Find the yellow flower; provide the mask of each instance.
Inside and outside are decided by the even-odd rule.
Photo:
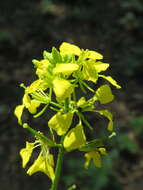
[[[40,102],[39,101],[34,99],[30,99],[30,96],[26,93],[25,95],[24,93],[23,100],[23,104],[25,107],[26,108],[27,108],[29,112],[33,114],[36,113],[37,109],[40,105]]]
[[[81,123],[80,123],[74,128],[73,128],[69,131],[65,137],[64,141],[63,145],[64,143],[64,148],[68,151],[70,151],[78,148],[86,143],[86,138],[84,133],[83,128]]]
[[[49,127],[56,131],[58,135],[64,135],[68,130],[71,125],[73,116],[73,113],[70,112],[63,114],[60,112],[59,112],[56,114],[49,120],[48,125]]]
[[[40,106],[40,102],[34,99],[32,99],[30,103],[30,106],[28,108],[29,112],[33,114],[37,112],[37,108]]]
[[[110,102],[114,99],[114,95],[112,93],[111,88],[107,85],[103,85],[99,88],[98,88],[95,95],[100,102],[101,104],[105,104]]]
[[[26,142],[26,148],[21,149],[20,151],[20,155],[22,159],[22,167],[25,168],[30,159],[32,153],[34,148],[34,143],[32,143]]]
[[[97,151],[91,151],[93,152],[88,152],[84,155],[86,159],[85,164],[84,162],[84,167],[87,168],[88,168],[88,167],[90,163],[91,159],[93,159],[94,165],[99,168],[100,168],[102,164],[101,161],[101,157],[99,152]]]
[[[48,68],[50,64],[48,60],[46,59],[42,59],[44,60],[39,61],[37,65],[36,73],[38,76],[38,77],[43,79],[46,75],[48,71]]]
[[[86,153],[85,153],[84,157],[85,155],[86,160],[84,164],[84,167],[87,168],[88,168],[88,167],[90,163],[91,159],[93,159],[93,162],[96,167],[100,168],[102,165],[101,159],[101,155],[102,155],[106,156],[107,154],[106,149],[102,147],[100,148],[99,148],[95,151],[90,151]]]
[[[85,62],[83,65],[83,71],[82,69],[83,78],[88,81],[92,81],[92,82],[96,83],[96,82],[98,78],[98,74],[95,67],[94,66],[93,62],[87,62],[89,63]]]
[[[81,51],[79,47],[75,45],[65,42],[63,42],[60,47],[59,49],[60,49],[61,54],[73,54],[79,56],[81,53]]]
[[[58,77],[54,79],[53,84],[53,89],[55,93],[56,97],[58,101],[63,101],[70,96],[74,89],[72,84],[67,80],[60,78],[59,79]]]
[[[26,87],[25,92],[25,93],[30,94],[37,91],[38,90],[44,90],[46,85],[48,84],[46,83],[45,85],[45,81],[44,81],[40,79],[36,80],[29,85],[31,86]]]
[[[51,154],[47,154],[46,157],[42,156],[41,152],[38,157],[34,162],[32,166],[28,169],[27,174],[31,176],[33,174],[37,172],[42,172],[44,173],[53,181],[55,177],[53,166],[54,164],[53,155]]]
[[[18,122],[21,126],[22,125],[22,121],[21,119],[24,108],[27,108],[29,112],[33,114],[36,113],[37,109],[40,105],[40,102],[34,99],[31,100],[29,95],[26,93],[25,93],[23,97],[23,104],[21,105],[19,105],[15,108],[14,113],[18,120]]]
[[[101,62],[101,61],[96,62],[95,60],[91,59],[85,61],[81,64],[83,65],[82,73],[85,80],[91,81],[95,83],[97,81],[98,77],[98,73],[99,73],[106,70],[109,66],[109,64]]]

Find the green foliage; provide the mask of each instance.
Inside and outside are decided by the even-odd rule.
[[[141,12],[139,11],[143,11],[143,4],[142,0],[125,0],[121,2],[121,4],[122,8],[127,9],[138,11]]]
[[[128,151],[132,153],[136,153],[139,149],[139,147],[137,143],[130,139],[128,135],[126,134],[122,134],[118,136],[117,137],[117,145],[118,151],[120,151],[124,150]],[[114,145],[113,147],[115,148]]]
[[[110,187],[119,189],[120,185],[116,178],[114,174],[113,165],[113,160],[116,159],[117,159],[117,155],[116,155],[114,150],[113,150],[108,157],[104,157],[102,160],[103,162],[103,166],[100,168],[96,168],[91,164],[88,170],[83,170],[81,166],[84,160],[82,159],[78,160],[74,158],[74,155],[71,160],[71,158],[67,159],[66,164],[66,166],[67,170],[71,171],[71,173],[70,175],[68,174],[64,176],[62,180],[64,184],[65,184],[68,186],[75,182],[76,180],[77,188],[84,190],[90,190],[91,188],[94,189],[98,190]],[[112,184],[111,182],[112,180]]]
[[[67,170],[68,171],[71,171],[70,176],[68,173],[64,176],[62,180],[64,184],[68,186],[75,182],[76,180],[77,187],[79,187],[83,190],[90,190],[92,186],[92,188],[98,190],[102,190],[110,188],[118,190],[122,190],[122,186],[116,175],[119,171],[117,171],[119,162],[123,159],[121,154],[123,151],[128,153],[132,155],[136,154],[140,149],[140,147],[138,143],[129,137],[128,132],[126,135],[124,132],[120,132],[115,138],[111,139],[111,140],[108,145],[108,149],[110,149],[110,153],[109,156],[105,157],[102,158],[103,164],[101,168],[94,168],[92,163],[88,169],[89,170],[83,170],[81,166],[84,160],[83,159],[77,160],[74,155],[70,158],[67,157],[66,162],[66,169],[65,174]],[[131,120],[131,122],[133,126],[133,133],[138,133],[142,138],[143,128],[143,117],[139,117],[141,118],[135,118]],[[131,158],[126,158],[129,159]]]
[[[132,126],[135,133],[141,142],[143,141],[143,117],[142,116],[140,117],[136,117],[131,119],[130,122],[131,126]]]
[[[143,139],[143,117],[137,117],[130,119],[129,123],[131,126],[131,132],[139,141],[139,142],[134,139],[135,138],[130,138],[129,132],[124,133],[126,132],[121,131],[116,137],[116,138],[111,139],[110,144],[109,142],[108,147],[110,150],[110,156],[106,157],[103,157],[103,164],[102,168],[96,168],[91,164],[88,170],[82,170],[81,163],[84,161],[81,159],[79,160],[75,159],[74,155],[73,154],[72,158],[68,158],[66,162],[66,169],[71,171],[70,175],[67,174],[63,179],[63,183],[69,185],[76,181],[77,181],[77,185],[83,190],[90,190],[92,186],[92,188],[98,190],[102,190],[110,188],[114,189],[121,190],[123,189],[121,184],[116,175],[120,171],[116,171],[120,168],[118,166],[119,162],[124,159],[122,156],[122,152],[125,152],[129,154],[129,157],[132,155],[135,155],[142,149],[140,143],[142,143]],[[130,159],[126,155],[126,159]],[[81,182],[86,181],[86,184]],[[126,160],[123,162],[127,162]]]
[[[41,10],[44,14],[45,13],[49,11],[52,4],[52,0],[41,0]]]

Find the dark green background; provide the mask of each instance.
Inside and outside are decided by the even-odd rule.
[[[23,82],[27,85],[34,79],[34,71],[31,59],[41,59],[43,50],[50,50],[52,46],[58,47],[64,41],[75,44],[82,48],[96,50],[104,55],[104,61],[111,63],[111,68],[108,73],[115,77],[123,88],[120,90],[115,90],[116,100],[108,108],[113,111],[115,119],[115,126],[118,134],[117,138],[114,138],[109,146],[109,157],[104,159],[103,168],[97,170],[92,164],[88,171],[83,169],[83,164],[82,155],[77,152],[70,154],[66,157],[59,190],[64,190],[73,183],[77,183],[77,190],[106,190],[110,189],[119,190],[131,190],[137,188],[140,190],[143,188],[143,181],[142,176],[143,166],[142,162],[143,154],[142,148],[143,122],[142,105],[143,107],[143,90],[142,86],[143,80],[143,21],[143,0],[137,0],[66,0],[49,1],[47,0],[27,0],[23,1],[15,0],[1,0],[0,3],[0,189],[3,190],[32,190],[44,190],[49,188],[48,178],[41,173],[29,177],[21,167],[21,161],[19,155],[20,148],[24,147],[26,140],[32,139],[31,135],[18,126],[16,119],[13,114],[14,107],[21,102],[23,90],[18,85]],[[45,122],[40,119],[35,123],[35,128],[45,128]],[[94,116],[91,116],[92,122],[100,126],[99,119],[95,120]]]

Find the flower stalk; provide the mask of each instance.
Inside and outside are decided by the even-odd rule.
[[[64,147],[59,147],[59,149],[57,161],[55,172],[55,178],[53,182],[50,190],[57,190],[58,185],[60,177],[62,167],[64,155],[65,149],[64,151]]]
[[[99,139],[96,135],[94,124],[92,126],[85,116],[86,112],[91,112],[106,118],[107,122],[107,129],[108,131],[107,140],[115,136],[114,130],[112,113],[106,109],[97,109],[95,106],[101,104],[100,108],[105,107],[104,105],[111,102],[114,98],[109,83],[117,88],[122,88],[112,77],[103,75],[102,72],[106,71],[110,64],[102,62],[103,56],[99,53],[88,49],[84,50],[74,45],[63,41],[58,51],[54,46],[51,52],[43,51],[43,59],[39,61],[34,59],[33,62],[37,79],[28,86],[21,84],[24,90],[24,94],[22,99],[22,103],[15,108],[14,113],[18,120],[19,125],[23,126],[27,130],[34,136],[35,140],[34,142],[26,142],[26,147],[20,150],[20,155],[22,159],[22,167],[25,168],[36,148],[40,149],[38,156],[27,171],[27,175],[32,175],[37,172],[43,172],[50,179],[52,184],[50,190],[57,190],[60,178],[63,162],[64,155],[71,151],[78,150],[84,153],[85,160],[84,167],[88,169],[91,159],[96,167],[101,167],[102,164],[101,157],[107,155],[105,146],[104,139]],[[26,108],[30,114],[33,114],[33,119],[36,119],[44,114],[45,116],[49,114],[49,110],[53,110],[55,113],[46,123],[48,123],[48,128],[46,127],[45,132],[40,132],[39,129],[34,129],[24,122],[22,116]],[[96,89],[93,88],[97,83],[99,79],[108,81],[105,85],[102,85]],[[56,167],[54,163],[55,159],[55,155],[51,153],[54,148],[58,148]],[[87,138],[89,130],[94,134]],[[73,185],[67,190],[71,190],[77,187]]]

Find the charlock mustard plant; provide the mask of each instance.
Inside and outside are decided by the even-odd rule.
[[[101,73],[109,68],[109,64],[102,62],[103,56],[95,51],[81,49],[77,46],[63,41],[58,51],[55,47],[52,48],[52,52],[44,51],[43,54],[43,59],[39,61],[35,60],[32,61],[34,65],[37,79],[28,86],[21,84],[24,89],[24,95],[22,99],[22,104],[17,106],[14,112],[18,120],[18,123],[31,132],[35,137],[35,142],[26,142],[26,147],[20,150],[20,155],[22,159],[22,167],[25,168],[30,160],[32,153],[36,148],[40,148],[40,152],[37,158],[27,171],[28,176],[38,172],[43,172],[51,179],[52,183],[50,190],[57,190],[61,170],[63,162],[63,158],[66,153],[77,150],[84,152],[85,161],[84,166],[87,169],[92,159],[96,167],[101,167],[101,155],[105,155],[107,154],[105,146],[102,140],[98,138],[87,140],[85,132],[85,128],[88,127],[86,131],[93,130],[94,127],[85,119],[84,114],[86,112],[94,112],[103,116],[108,120],[107,130],[110,132],[108,138],[110,138],[115,134],[113,131],[113,121],[111,112],[106,109],[96,109],[95,103],[99,102],[99,104],[106,104],[110,102],[115,98],[108,83],[110,83],[117,88],[122,88],[111,76],[106,76]],[[22,116],[24,109],[28,109],[29,112],[34,115],[34,118],[40,117],[47,109],[51,109],[55,111],[55,113],[48,122],[48,128],[45,129],[49,131],[50,137],[48,137],[42,133],[32,128],[26,123],[22,122]],[[78,98],[76,93],[79,88],[85,94],[88,90],[92,96],[87,100],[84,95]],[[107,83],[95,89],[92,87],[97,85],[97,81],[101,78],[106,79]],[[56,165],[56,168],[54,164],[55,157],[50,151],[55,148],[59,149]],[[74,126],[72,126],[72,122],[75,115],[78,117],[78,123]],[[60,137],[60,141],[55,140],[56,135]],[[76,185],[74,185],[69,189],[74,189]],[[37,108],[39,112],[37,114]]]

